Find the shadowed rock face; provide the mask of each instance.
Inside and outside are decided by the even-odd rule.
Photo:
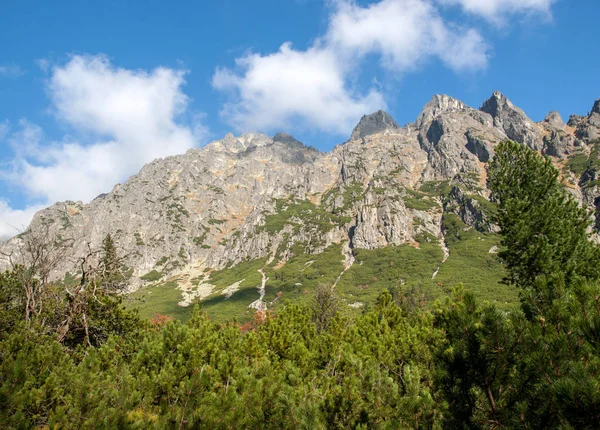
[[[389,114],[382,110],[380,110],[372,114],[363,116],[353,131],[350,140],[357,140],[370,135],[381,133],[388,131],[392,132],[401,128],[392,118]]]
[[[277,133],[273,138],[273,142],[278,142],[286,144],[290,146],[290,147],[303,148],[305,147],[305,145],[299,141],[295,139],[292,135],[285,133]]]
[[[588,140],[593,140],[600,139],[600,100],[596,100],[590,113],[586,116],[578,116],[572,115],[568,125],[576,128],[575,134],[579,139]]]
[[[300,245],[307,253],[319,253],[332,243],[342,243],[346,261],[352,261],[352,248],[370,249],[415,242],[417,237],[430,235],[443,240],[442,215],[449,212],[457,214],[469,225],[481,230],[494,230],[480,203],[489,193],[485,186],[485,164],[493,157],[496,144],[509,138],[542,150],[563,165],[566,157],[576,154],[593,154],[594,140],[600,121],[600,102],[596,102],[591,113],[585,117],[571,116],[568,128],[556,112],[552,112],[537,125],[498,91],[478,111],[449,96],[436,95],[425,106],[415,123],[400,127],[387,113],[380,111],[364,116],[355,128],[349,141],[326,153],[306,146],[288,134],[280,133],[272,137],[256,133],[235,136],[230,134],[199,149],[192,149],[184,154],[153,161],[126,182],[86,204],[79,202],[61,202],[37,213],[31,225],[31,229],[47,228],[52,236],[74,240],[70,253],[53,274],[53,278],[62,278],[66,272],[77,273],[77,260],[90,249],[98,249],[107,233],[112,235],[132,272],[131,290],[143,285],[142,276],[153,270],[184,283],[212,268],[219,268],[257,258],[286,261]],[[600,192],[595,184],[597,176],[595,170],[576,173],[564,172],[574,194],[593,210],[598,205]],[[0,251],[18,253],[20,237],[0,246]],[[437,184],[446,187],[443,198],[436,191],[424,192]]]

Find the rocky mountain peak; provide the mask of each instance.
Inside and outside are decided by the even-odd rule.
[[[493,95],[488,99],[484,102],[480,110],[489,114],[493,117],[497,117],[504,110],[512,110],[517,109],[508,98],[498,91],[494,91]]]
[[[269,261],[282,266],[299,254],[318,255],[333,245],[348,266],[354,262],[353,249],[375,249],[440,239],[440,246],[444,246],[443,214],[454,214],[469,226],[487,231],[492,228],[482,209],[488,192],[485,186],[485,164],[493,157],[495,146],[508,138],[538,147],[561,162],[573,154],[591,154],[593,138],[600,137],[600,101],[589,116],[571,118],[576,131],[554,128],[564,124],[558,113],[552,112],[537,125],[500,93],[496,92],[479,111],[449,96],[437,94],[427,103],[417,121],[424,124],[416,131],[414,125],[402,129],[384,110],[364,116],[353,131],[351,140],[329,152],[321,152],[305,145],[289,134],[279,133],[271,137],[260,133],[230,134],[203,147],[191,149],[184,154],[156,160],[143,167],[140,172],[89,203],[73,202],[58,203],[38,213],[30,225],[31,232],[42,231],[71,242],[68,256],[51,275],[55,279],[63,279],[66,273],[78,273],[78,261],[92,249],[99,249],[105,236],[110,233],[126,259],[129,290],[176,283],[186,305],[195,298],[217,300],[227,288],[239,288],[239,282],[230,283],[211,277],[211,270],[234,266],[247,261]],[[577,197],[589,208],[598,207],[598,188],[595,176],[569,173]],[[16,237],[0,246],[0,271],[7,267],[1,253],[18,256],[21,238]],[[255,281],[259,266],[248,272],[247,285]],[[377,138],[365,145],[362,138],[375,134]],[[582,179],[594,186],[580,187]],[[242,282],[246,274],[235,279]]]
[[[246,152],[248,149],[270,145],[274,142],[269,136],[259,133],[245,133],[240,136],[236,136],[232,133],[227,133],[223,139],[214,141],[204,147],[210,152],[217,153],[221,152],[239,154]]]
[[[430,101],[425,105],[416,122],[417,128],[421,128],[425,124],[437,116],[443,113],[448,112],[462,111],[468,108],[464,103],[454,98],[447,95],[434,95]]]
[[[542,145],[541,131],[527,116],[524,111],[514,105],[508,98],[498,91],[495,91],[491,97],[484,102],[480,110],[492,116],[494,122],[494,126],[502,130],[509,139],[525,144],[532,148],[537,150],[541,149]]]
[[[575,114],[571,114],[573,115],[570,115],[567,125],[571,127],[576,127],[583,121],[585,117],[580,115]]]
[[[555,111],[550,111],[546,116],[543,121],[545,123],[554,128],[559,129],[564,129],[566,125],[563,120],[559,112]]]
[[[277,133],[273,138],[274,143],[275,142],[279,142],[290,146],[297,147],[304,147],[305,145],[301,142],[296,139],[291,135],[286,133]]]
[[[293,164],[302,164],[314,161],[319,156],[320,151],[313,147],[307,146],[293,137],[292,135],[285,133],[277,133],[273,138],[273,143],[284,145],[285,152],[282,156],[282,161]]]
[[[600,114],[600,99],[597,99],[594,104],[592,109],[592,113],[595,113]]]
[[[354,129],[351,136],[350,140],[356,140],[361,139],[367,136],[387,131],[397,130],[401,128],[388,113],[382,110],[376,112],[369,115],[364,115]]]

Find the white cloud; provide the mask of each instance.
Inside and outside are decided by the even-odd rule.
[[[53,111],[59,120],[72,129],[71,134],[57,141],[49,141],[40,127],[25,120],[20,121],[18,128],[6,137],[15,154],[14,169],[0,176],[22,187],[32,199],[49,204],[63,200],[90,200],[99,194],[110,191],[114,185],[135,173],[146,163],[160,157],[183,153],[208,134],[200,116],[196,116],[192,125],[181,125],[176,118],[188,109],[188,100],[181,88],[184,83],[184,71],[160,68],[149,71],[115,68],[105,56],[74,56],[65,64],[52,68],[47,90],[53,105]],[[0,220],[9,219],[17,225],[27,224],[33,209],[14,210],[0,200]]]
[[[361,92],[352,84],[350,79],[368,54],[380,54],[383,66],[399,74],[415,68],[426,59],[436,57],[453,70],[478,69],[485,67],[487,59],[487,47],[479,33],[473,29],[463,28],[444,21],[433,4],[427,0],[383,0],[364,8],[346,0],[337,0],[334,5],[327,33],[306,50],[296,50],[288,43],[284,43],[277,52],[265,55],[252,54],[236,59],[236,69],[218,68],[213,77],[213,87],[229,94],[230,100],[224,104],[220,114],[224,120],[240,130],[270,130],[278,128],[291,128],[299,123],[330,132],[346,133],[363,114],[385,107],[386,103],[382,94],[374,88]]]
[[[37,205],[29,206],[22,210],[15,210],[10,207],[6,201],[0,199],[0,241],[6,240],[25,230],[36,212],[44,207],[41,205]]]
[[[184,72],[163,68],[158,68],[149,73],[142,70],[134,71],[112,67],[107,58],[102,56],[77,56],[64,66],[54,68],[52,77],[49,84],[49,91],[59,117],[78,129],[84,131],[95,132],[116,140],[121,151],[132,157],[136,163],[145,162],[168,155],[183,152],[194,145],[193,137],[189,128],[177,124],[175,119],[187,109],[188,99],[180,88],[184,83]]]
[[[440,16],[433,4],[422,0],[383,0],[365,8],[346,1],[337,1],[337,9],[331,18],[330,27],[327,36],[328,43],[340,51],[362,56],[372,53],[381,54],[384,65],[392,70],[401,72],[417,67],[422,60],[435,56],[439,57],[446,65],[455,70],[478,69],[485,67],[487,59],[487,48],[482,38],[477,31],[450,25]],[[456,59],[458,53],[462,58]]]
[[[551,17],[551,6],[557,0],[438,0],[439,4],[456,5],[461,6],[466,12],[481,16],[488,20],[499,24],[504,23],[507,15],[514,14],[540,14],[546,17]]]
[[[290,122],[298,119],[323,130],[342,133],[347,132],[352,123],[364,113],[385,107],[382,95],[374,90],[365,95],[354,95],[345,84],[346,72],[333,51],[314,47],[306,51],[295,51],[290,44],[286,42],[276,53],[265,56],[254,54],[235,60],[242,72],[241,76],[228,69],[217,69],[213,79],[213,86],[220,90],[231,90],[236,94],[233,101],[226,104],[221,113],[224,119],[241,130],[261,130],[277,128],[291,128]]]

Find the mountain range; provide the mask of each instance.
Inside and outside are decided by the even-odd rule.
[[[215,319],[250,318],[255,310],[275,310],[285,299],[306,301],[317,284],[333,285],[351,308],[368,308],[383,289],[400,288],[410,293],[419,306],[443,295],[460,282],[499,306],[512,307],[518,300],[516,291],[500,283],[504,269],[496,254],[500,244],[491,216],[493,209],[486,186],[486,164],[494,155],[494,146],[507,139],[514,140],[547,155],[559,169],[564,185],[595,216],[595,228],[600,227],[600,99],[586,116],[572,115],[566,124],[555,110],[537,123],[497,91],[476,110],[447,95],[436,95],[427,103],[415,122],[401,127],[383,110],[363,117],[352,132],[349,140],[326,153],[305,145],[288,134],[230,134],[199,149],[148,163],[139,173],[88,203],[68,201],[58,203],[37,213],[27,231],[0,245],[0,253],[19,261],[24,235],[43,231],[57,243],[69,244],[65,255],[54,267],[50,277],[64,283],[77,281],[82,257],[100,246],[110,233],[122,258],[129,299],[146,317],[158,312],[186,319],[191,302],[199,301]],[[9,263],[1,260],[0,269]]]

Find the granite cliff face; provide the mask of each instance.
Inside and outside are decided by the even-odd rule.
[[[325,153],[304,145],[290,135],[280,134],[273,137],[252,133],[237,137],[231,134],[200,149],[193,149],[184,154],[157,160],[143,167],[138,174],[87,204],[79,202],[61,202],[39,212],[31,224],[32,231],[45,225],[52,236],[73,241],[69,254],[52,275],[61,280],[66,273],[77,274],[77,260],[89,249],[98,249],[109,232],[115,240],[129,270],[129,284],[132,291],[161,279],[175,280],[188,298],[208,296],[212,290],[207,272],[262,257],[281,266],[297,253],[319,254],[333,244],[339,244],[346,268],[353,264],[355,249],[376,249],[393,245],[411,244],[416,247],[424,241],[434,241],[447,255],[442,218],[444,214],[455,214],[466,224],[482,232],[495,230],[486,211],[487,197],[485,164],[493,157],[495,145],[506,139],[515,140],[552,157],[572,192],[592,210],[600,206],[599,177],[600,100],[587,116],[572,116],[566,125],[557,112],[551,112],[541,123],[535,123],[500,93],[496,92],[477,110],[451,97],[436,95],[424,108],[415,123],[400,127],[387,113],[380,111],[362,118],[348,141]],[[16,237],[1,246],[1,251],[18,256],[17,250],[22,237]]]

